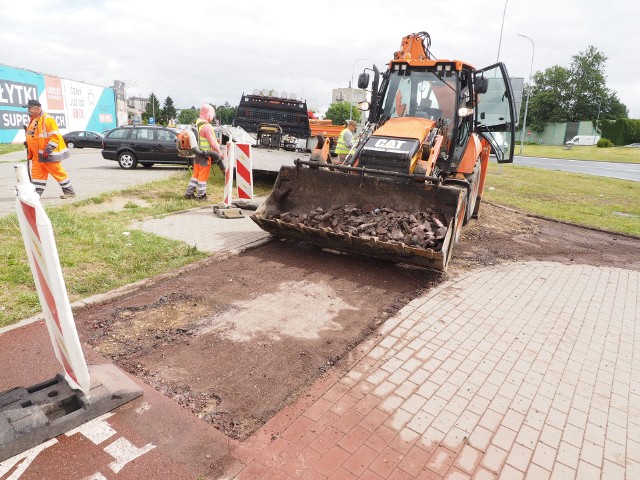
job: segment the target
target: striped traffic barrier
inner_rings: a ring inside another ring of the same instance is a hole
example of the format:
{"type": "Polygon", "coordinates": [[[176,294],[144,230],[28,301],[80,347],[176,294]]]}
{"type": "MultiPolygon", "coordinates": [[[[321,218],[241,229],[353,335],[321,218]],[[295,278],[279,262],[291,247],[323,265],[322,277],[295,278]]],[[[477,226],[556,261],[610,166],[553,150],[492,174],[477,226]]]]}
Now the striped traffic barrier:
{"type": "Polygon", "coordinates": [[[235,148],[236,170],[236,177],[237,195],[239,199],[253,199],[253,173],[251,150],[251,144],[245,144],[237,143],[235,148]]]}
{"type": "Polygon", "coordinates": [[[225,165],[225,183],[223,197],[224,198],[223,202],[226,207],[231,207],[233,199],[232,189],[233,185],[233,173],[235,165],[235,150],[233,141],[226,144],[227,151],[225,165]]]}
{"type": "Polygon", "coordinates": [[[89,371],[82,350],[72,313],[60,264],[51,222],[41,204],[40,199],[29,179],[26,165],[17,165],[16,170],[18,181],[16,203],[16,209],[20,227],[37,291],[56,358],[62,365],[67,383],[74,389],[88,393],[90,386],[89,371]]]}

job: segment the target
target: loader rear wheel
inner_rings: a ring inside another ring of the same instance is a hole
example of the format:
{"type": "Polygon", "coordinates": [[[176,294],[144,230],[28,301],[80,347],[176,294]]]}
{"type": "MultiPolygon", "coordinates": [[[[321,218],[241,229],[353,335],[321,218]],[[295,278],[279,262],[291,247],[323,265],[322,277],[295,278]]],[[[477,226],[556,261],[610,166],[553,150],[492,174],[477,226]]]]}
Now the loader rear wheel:
{"type": "Polygon", "coordinates": [[[473,172],[466,177],[470,186],[468,192],[466,209],[465,209],[463,225],[466,225],[474,215],[477,216],[477,212],[479,205],[476,205],[478,201],[479,182],[481,167],[480,159],[478,157],[473,172]]]}

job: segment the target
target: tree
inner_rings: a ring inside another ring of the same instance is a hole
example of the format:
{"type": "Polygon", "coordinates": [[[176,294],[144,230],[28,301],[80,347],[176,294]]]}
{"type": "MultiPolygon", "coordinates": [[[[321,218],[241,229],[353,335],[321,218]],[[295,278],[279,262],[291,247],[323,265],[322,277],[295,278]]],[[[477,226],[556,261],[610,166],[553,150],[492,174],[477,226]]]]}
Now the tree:
{"type": "MultiPolygon", "coordinates": [[[[525,91],[531,90],[527,122],[534,131],[541,131],[547,123],[562,122],[569,122],[600,119],[628,118],[628,108],[620,102],[615,91],[610,90],[606,85],[605,65],[608,58],[594,46],[589,46],[586,51],[573,56],[571,64],[569,68],[556,65],[534,74],[532,85],[525,85],[525,91]]],[[[521,111],[521,125],[523,120],[521,111]]]]}
{"type": "Polygon", "coordinates": [[[178,122],[181,124],[188,125],[195,124],[199,114],[199,111],[193,106],[189,109],[183,109],[178,116],[178,122]]]}
{"type": "Polygon", "coordinates": [[[219,121],[221,125],[231,125],[236,114],[237,107],[233,107],[226,101],[225,104],[219,107],[215,107],[216,111],[216,117],[219,121]]]}
{"type": "Polygon", "coordinates": [[[155,117],[161,114],[161,110],[159,102],[157,98],[154,93],[151,93],[145,111],[142,115],[143,121],[148,123],[149,117],[155,117]]]}
{"type": "Polygon", "coordinates": [[[165,99],[162,111],[162,118],[163,124],[168,124],[170,120],[175,119],[177,115],[177,111],[171,98],[168,95],[166,99],[165,99]]]}
{"type": "Polygon", "coordinates": [[[339,102],[330,105],[325,114],[325,118],[331,120],[334,125],[341,125],[346,124],[346,122],[349,118],[350,110],[351,109],[352,119],[356,121],[356,122],[360,122],[361,116],[361,111],[356,107],[351,107],[348,102],[339,102]]]}

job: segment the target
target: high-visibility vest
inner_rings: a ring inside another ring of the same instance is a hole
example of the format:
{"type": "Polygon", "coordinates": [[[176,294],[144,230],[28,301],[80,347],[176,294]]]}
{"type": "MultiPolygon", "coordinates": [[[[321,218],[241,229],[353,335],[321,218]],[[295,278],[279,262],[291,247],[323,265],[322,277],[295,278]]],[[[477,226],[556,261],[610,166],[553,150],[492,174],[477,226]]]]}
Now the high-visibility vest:
{"type": "Polygon", "coordinates": [[[71,156],[62,137],[58,129],[58,125],[53,117],[46,113],[42,113],[39,117],[31,119],[26,132],[26,138],[28,150],[28,156],[31,160],[36,158],[41,162],[45,162],[49,163],[61,161],[71,156]],[[46,159],[43,154],[47,145],[54,146],[52,151],[46,159]]]}
{"type": "Polygon", "coordinates": [[[209,150],[213,150],[213,146],[209,144],[209,142],[206,137],[204,137],[200,134],[203,127],[209,123],[202,119],[198,119],[196,122],[196,126],[198,131],[198,142],[200,150],[204,151],[209,150]]]}
{"type": "Polygon", "coordinates": [[[347,131],[348,132],[349,131],[348,127],[344,129],[343,129],[338,138],[337,144],[335,149],[335,153],[338,155],[346,155],[349,153],[350,149],[347,145],[344,137],[347,131]]]}

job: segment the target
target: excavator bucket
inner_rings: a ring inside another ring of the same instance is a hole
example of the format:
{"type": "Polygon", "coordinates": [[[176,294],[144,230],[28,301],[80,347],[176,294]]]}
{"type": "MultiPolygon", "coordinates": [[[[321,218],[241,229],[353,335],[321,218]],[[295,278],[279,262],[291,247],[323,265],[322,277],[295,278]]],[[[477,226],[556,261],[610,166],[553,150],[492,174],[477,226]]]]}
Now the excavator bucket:
{"type": "Polygon", "coordinates": [[[463,189],[453,186],[427,184],[408,177],[398,178],[298,166],[281,168],[272,192],[251,217],[261,228],[273,235],[311,243],[328,248],[446,271],[453,246],[457,241],[466,201],[463,189]]]}

